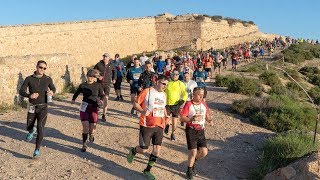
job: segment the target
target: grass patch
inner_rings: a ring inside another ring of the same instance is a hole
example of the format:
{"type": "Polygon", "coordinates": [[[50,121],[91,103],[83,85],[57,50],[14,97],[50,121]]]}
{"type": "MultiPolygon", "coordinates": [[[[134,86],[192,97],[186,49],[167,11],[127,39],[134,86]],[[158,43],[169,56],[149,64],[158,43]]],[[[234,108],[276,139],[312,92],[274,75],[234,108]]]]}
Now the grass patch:
{"type": "Polygon", "coordinates": [[[262,154],[260,158],[259,163],[255,170],[251,174],[251,179],[262,179],[268,173],[281,167],[284,167],[298,159],[317,150],[318,145],[314,146],[313,143],[313,139],[312,135],[300,132],[293,131],[288,133],[280,134],[268,139],[265,143],[262,149],[262,154]]]}
{"type": "Polygon", "coordinates": [[[252,98],[244,100],[236,101],[233,103],[232,108],[235,112],[249,118],[251,122],[259,126],[276,132],[280,132],[297,129],[302,130],[314,130],[315,123],[316,111],[310,104],[302,103],[287,96],[279,95],[271,95],[270,97],[260,98],[252,98]]]}
{"type": "Polygon", "coordinates": [[[21,109],[22,108],[24,107],[21,105],[10,105],[6,103],[2,103],[1,105],[0,103],[0,112],[1,114],[6,113],[10,111],[17,111],[21,109]]]}
{"type": "Polygon", "coordinates": [[[237,93],[247,95],[253,95],[257,96],[261,95],[263,89],[260,84],[257,80],[250,79],[241,77],[240,79],[239,77],[229,83],[231,84],[228,84],[228,91],[233,93],[237,93]]]}
{"type": "Polygon", "coordinates": [[[266,69],[265,63],[261,62],[253,62],[255,63],[248,64],[239,68],[238,70],[242,72],[250,72],[259,73],[265,71],[266,69]]]}

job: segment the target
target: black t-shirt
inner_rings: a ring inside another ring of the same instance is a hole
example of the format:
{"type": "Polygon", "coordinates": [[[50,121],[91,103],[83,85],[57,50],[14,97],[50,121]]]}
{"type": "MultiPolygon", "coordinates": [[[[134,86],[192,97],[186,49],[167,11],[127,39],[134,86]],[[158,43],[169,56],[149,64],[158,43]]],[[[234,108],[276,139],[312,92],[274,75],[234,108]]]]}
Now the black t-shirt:
{"type": "Polygon", "coordinates": [[[96,107],[98,107],[98,100],[102,100],[105,95],[103,91],[102,85],[99,83],[95,82],[91,84],[88,84],[87,82],[83,82],[85,83],[80,84],[78,88],[74,94],[72,100],[75,100],[81,92],[83,95],[83,101],[88,103],[88,104],[92,105],[96,107]]]}

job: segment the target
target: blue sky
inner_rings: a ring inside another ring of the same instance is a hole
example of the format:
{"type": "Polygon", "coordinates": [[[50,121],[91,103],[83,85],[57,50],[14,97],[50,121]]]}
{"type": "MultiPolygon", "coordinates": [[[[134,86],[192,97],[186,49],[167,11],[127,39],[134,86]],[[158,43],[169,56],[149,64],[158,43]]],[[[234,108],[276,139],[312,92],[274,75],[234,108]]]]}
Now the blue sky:
{"type": "Polygon", "coordinates": [[[119,0],[115,1],[99,0],[6,0],[2,0],[0,10],[0,25],[32,24],[36,23],[73,21],[120,18],[152,16],[167,12],[177,15],[182,14],[192,13],[214,15],[218,15],[246,20],[253,20],[259,27],[260,31],[268,33],[274,33],[282,35],[289,35],[296,38],[302,37],[303,38],[320,39],[320,0],[260,0],[180,0],[119,0]]]}

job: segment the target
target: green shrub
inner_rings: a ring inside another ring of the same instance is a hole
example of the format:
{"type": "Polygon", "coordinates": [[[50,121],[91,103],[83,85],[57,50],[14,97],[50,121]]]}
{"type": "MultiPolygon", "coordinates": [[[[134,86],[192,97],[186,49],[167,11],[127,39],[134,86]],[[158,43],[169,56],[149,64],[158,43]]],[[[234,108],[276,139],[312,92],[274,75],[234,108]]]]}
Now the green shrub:
{"type": "Polygon", "coordinates": [[[312,119],[315,119],[316,113],[315,109],[306,103],[302,103],[291,98],[287,96],[279,95],[273,95],[266,98],[253,98],[245,100],[235,101],[232,106],[232,109],[237,113],[249,118],[251,122],[257,125],[273,131],[280,132],[297,129],[303,130],[307,129],[312,131],[316,122],[312,119]]]}
{"type": "Polygon", "coordinates": [[[224,76],[217,75],[216,78],[216,86],[221,87],[227,87],[229,86],[231,82],[235,81],[236,77],[234,75],[230,75],[224,76]]]}
{"type": "Polygon", "coordinates": [[[320,105],[320,87],[315,87],[311,89],[308,91],[308,93],[311,97],[313,100],[315,104],[320,105]]]}
{"type": "Polygon", "coordinates": [[[284,55],[285,61],[291,63],[298,64],[305,61],[306,60],[313,60],[311,59],[320,57],[320,45],[314,45],[307,43],[301,43],[299,44],[294,44],[292,45],[288,48],[282,51],[282,52],[284,55]]]}
{"type": "Polygon", "coordinates": [[[228,86],[228,91],[234,93],[238,93],[246,95],[254,95],[259,96],[262,92],[262,88],[260,84],[255,80],[244,78],[236,78],[233,82],[232,80],[228,86]]]}
{"type": "Polygon", "coordinates": [[[295,132],[290,132],[283,134],[279,134],[273,137],[268,139],[264,144],[262,150],[262,154],[260,157],[258,165],[251,174],[251,179],[262,179],[266,174],[275,170],[281,167],[284,167],[298,159],[317,150],[317,143],[315,146],[313,143],[313,139],[312,135],[300,132],[293,131],[295,132]]]}
{"type": "Polygon", "coordinates": [[[314,67],[307,66],[303,67],[298,71],[304,75],[308,75],[310,74],[314,75],[316,74],[320,74],[320,69],[318,67],[314,67]]]}
{"type": "Polygon", "coordinates": [[[317,75],[309,75],[308,78],[309,80],[308,81],[314,85],[319,86],[320,88],[320,74],[315,74],[317,75]]]}
{"type": "Polygon", "coordinates": [[[281,82],[277,74],[273,72],[269,71],[267,71],[263,72],[260,76],[259,74],[259,80],[260,78],[263,82],[272,87],[273,86],[277,85],[281,85],[281,82]]]}
{"type": "Polygon", "coordinates": [[[285,75],[283,76],[288,77],[288,73],[293,79],[298,80],[300,79],[300,76],[298,71],[294,69],[285,69],[285,71],[288,72],[283,74],[285,75]]]}

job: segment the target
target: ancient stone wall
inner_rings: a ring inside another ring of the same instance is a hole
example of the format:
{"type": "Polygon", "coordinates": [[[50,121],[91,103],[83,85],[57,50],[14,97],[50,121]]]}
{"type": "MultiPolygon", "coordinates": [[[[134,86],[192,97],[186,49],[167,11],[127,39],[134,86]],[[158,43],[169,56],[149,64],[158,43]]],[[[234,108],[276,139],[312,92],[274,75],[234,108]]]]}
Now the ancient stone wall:
{"type": "Polygon", "coordinates": [[[55,85],[57,89],[57,92],[61,92],[63,90],[64,86],[70,83],[79,84],[85,80],[85,75],[88,69],[80,64],[75,63],[75,58],[68,54],[48,54],[46,55],[17,56],[6,57],[0,58],[0,68],[2,72],[0,80],[1,87],[0,88],[0,104],[12,104],[16,103],[20,99],[18,95],[19,94],[19,90],[24,80],[27,76],[32,75],[35,70],[36,64],[39,59],[45,60],[48,64],[48,68],[45,73],[52,78],[55,85]]]}
{"type": "Polygon", "coordinates": [[[97,60],[101,59],[104,52],[109,52],[113,57],[115,53],[120,53],[121,56],[125,56],[134,53],[145,51],[152,51],[157,49],[156,33],[155,28],[155,18],[141,18],[139,19],[105,20],[99,21],[95,21],[67,23],[45,24],[21,26],[5,27],[0,27],[0,48],[1,56],[21,56],[39,54],[44,54],[65,53],[73,55],[78,63],[85,65],[93,65],[97,60]]]}
{"type": "Polygon", "coordinates": [[[161,50],[167,50],[179,48],[181,47],[190,46],[193,40],[200,38],[201,34],[201,30],[200,21],[194,19],[192,16],[188,18],[188,17],[177,16],[175,17],[169,17],[163,16],[165,17],[157,17],[156,20],[156,28],[158,49],[161,50]]]}

